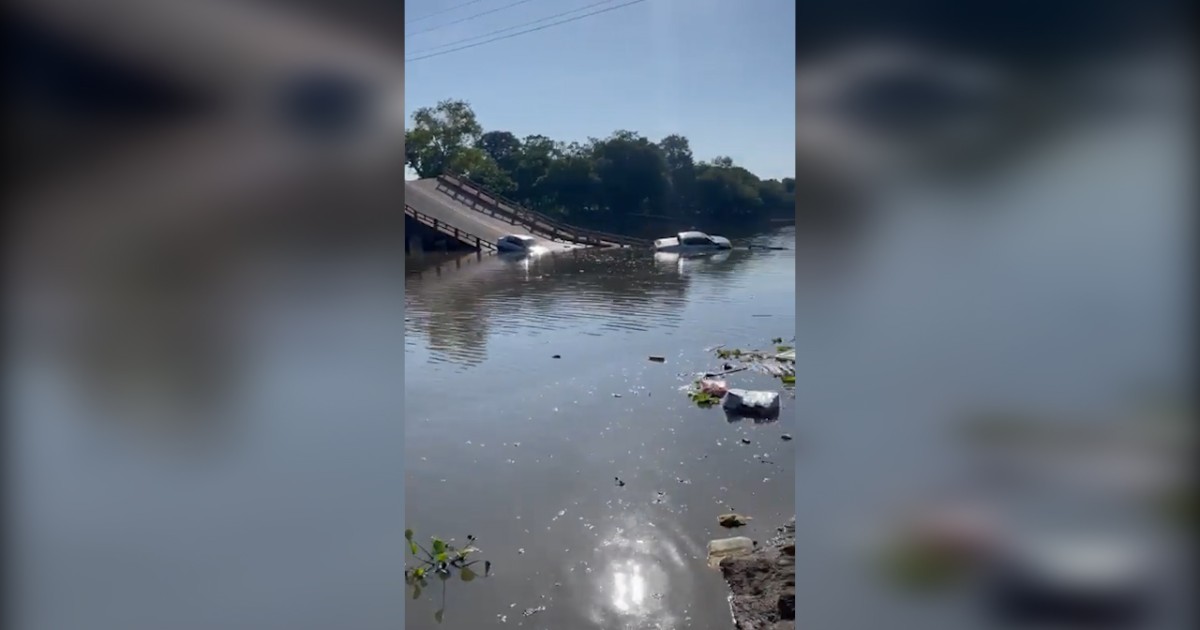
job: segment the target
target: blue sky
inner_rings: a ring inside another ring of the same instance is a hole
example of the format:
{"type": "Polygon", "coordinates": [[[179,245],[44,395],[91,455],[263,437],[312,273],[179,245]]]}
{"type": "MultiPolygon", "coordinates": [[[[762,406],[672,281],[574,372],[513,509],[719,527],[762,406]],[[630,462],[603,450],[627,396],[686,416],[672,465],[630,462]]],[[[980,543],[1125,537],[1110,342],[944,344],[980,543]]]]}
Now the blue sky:
{"type": "MultiPolygon", "coordinates": [[[[405,64],[405,113],[449,97],[470,102],[485,130],[509,130],[517,135],[542,134],[563,142],[605,136],[618,129],[631,129],[655,140],[674,132],[688,137],[697,160],[726,155],[760,176],[777,178],[794,175],[795,82],[794,45],[795,2],[791,0],[646,0],[641,3],[533,33],[405,64]]],[[[417,32],[509,4],[518,0],[486,0],[424,20],[417,19],[466,0],[407,0],[406,57],[411,58],[452,43],[595,3],[598,0],[529,0],[514,7],[425,33],[417,32]]]]}

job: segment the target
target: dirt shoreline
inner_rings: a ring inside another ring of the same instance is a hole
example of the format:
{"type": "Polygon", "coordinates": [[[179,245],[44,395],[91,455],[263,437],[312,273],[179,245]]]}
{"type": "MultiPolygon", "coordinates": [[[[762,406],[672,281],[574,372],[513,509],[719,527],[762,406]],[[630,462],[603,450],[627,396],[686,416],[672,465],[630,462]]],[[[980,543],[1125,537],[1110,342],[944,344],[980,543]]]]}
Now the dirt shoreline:
{"type": "Polygon", "coordinates": [[[779,534],[765,543],[759,545],[752,553],[722,560],[720,566],[724,577],[732,592],[730,603],[735,627],[741,630],[795,630],[795,518],[779,530],[779,534]]]}

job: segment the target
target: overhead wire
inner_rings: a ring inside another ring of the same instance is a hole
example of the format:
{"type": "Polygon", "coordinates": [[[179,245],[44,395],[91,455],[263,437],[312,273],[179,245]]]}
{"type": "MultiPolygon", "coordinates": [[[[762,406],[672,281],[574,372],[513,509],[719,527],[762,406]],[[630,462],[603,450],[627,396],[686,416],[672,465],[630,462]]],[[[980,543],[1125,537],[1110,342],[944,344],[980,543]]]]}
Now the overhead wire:
{"type": "Polygon", "coordinates": [[[474,40],[483,39],[507,32],[531,26],[604,5],[611,4],[619,0],[602,0],[593,3],[533,20],[528,21],[504,28],[494,30],[489,32],[434,46],[415,53],[416,56],[424,55],[438,49],[452,47],[474,40]]]}
{"type": "MultiPolygon", "coordinates": [[[[551,28],[645,2],[647,0],[631,0],[626,2],[543,25],[531,28],[469,44],[454,47],[443,51],[424,53],[418,53],[414,56],[404,59],[406,63],[432,58],[492,43],[551,28]]],[[[481,37],[485,37],[519,27],[511,27],[482,35],[464,39],[459,41],[464,42],[481,37]]],[[[531,24],[551,18],[544,18],[530,23],[531,24]]],[[[453,46],[458,42],[453,42],[443,46],[453,46]]],[[[568,14],[582,9],[576,9],[563,14],[568,14]]],[[[431,51],[441,47],[434,47],[431,51]]]]}
{"type": "Polygon", "coordinates": [[[484,0],[470,0],[470,1],[447,7],[442,9],[411,20],[406,20],[406,25],[422,21],[462,8],[482,2],[484,0]]]}
{"type": "Polygon", "coordinates": [[[477,18],[492,14],[534,1],[535,0],[517,0],[517,1],[491,9],[470,15],[448,22],[410,33],[406,33],[406,37],[411,37],[435,31],[454,25],[459,24],[473,20],[477,18]]]}

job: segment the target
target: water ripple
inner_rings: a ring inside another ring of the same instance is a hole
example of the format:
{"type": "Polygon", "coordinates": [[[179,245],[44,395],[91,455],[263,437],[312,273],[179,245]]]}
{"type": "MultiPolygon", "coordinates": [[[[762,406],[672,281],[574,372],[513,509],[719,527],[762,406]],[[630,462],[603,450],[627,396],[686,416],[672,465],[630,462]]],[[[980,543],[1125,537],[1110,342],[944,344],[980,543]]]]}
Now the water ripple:
{"type": "Polygon", "coordinates": [[[713,257],[682,259],[632,250],[582,251],[521,259],[473,255],[409,258],[406,276],[406,348],[411,360],[421,360],[420,351],[428,352],[428,363],[468,368],[487,360],[490,344],[503,337],[547,335],[556,332],[571,331],[593,336],[615,333],[669,332],[681,326],[684,311],[693,303],[731,305],[739,302],[751,309],[760,296],[746,294],[748,288],[775,279],[790,282],[791,265],[779,265],[779,256],[791,256],[791,251],[754,252],[736,251],[713,257]]]}

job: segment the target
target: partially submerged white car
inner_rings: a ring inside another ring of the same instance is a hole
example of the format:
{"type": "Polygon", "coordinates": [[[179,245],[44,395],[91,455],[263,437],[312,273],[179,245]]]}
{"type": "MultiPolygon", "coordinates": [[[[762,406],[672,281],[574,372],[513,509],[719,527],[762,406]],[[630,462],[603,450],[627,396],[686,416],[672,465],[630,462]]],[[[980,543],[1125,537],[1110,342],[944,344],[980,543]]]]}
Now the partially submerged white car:
{"type": "Polygon", "coordinates": [[[654,241],[655,252],[684,254],[699,253],[707,253],[733,249],[729,239],[718,236],[711,236],[699,231],[686,231],[678,233],[675,237],[658,239],[654,241]]]}
{"type": "Polygon", "coordinates": [[[532,253],[537,251],[540,247],[536,239],[531,236],[525,235],[505,235],[498,240],[496,245],[499,252],[510,253],[532,253]]]}

